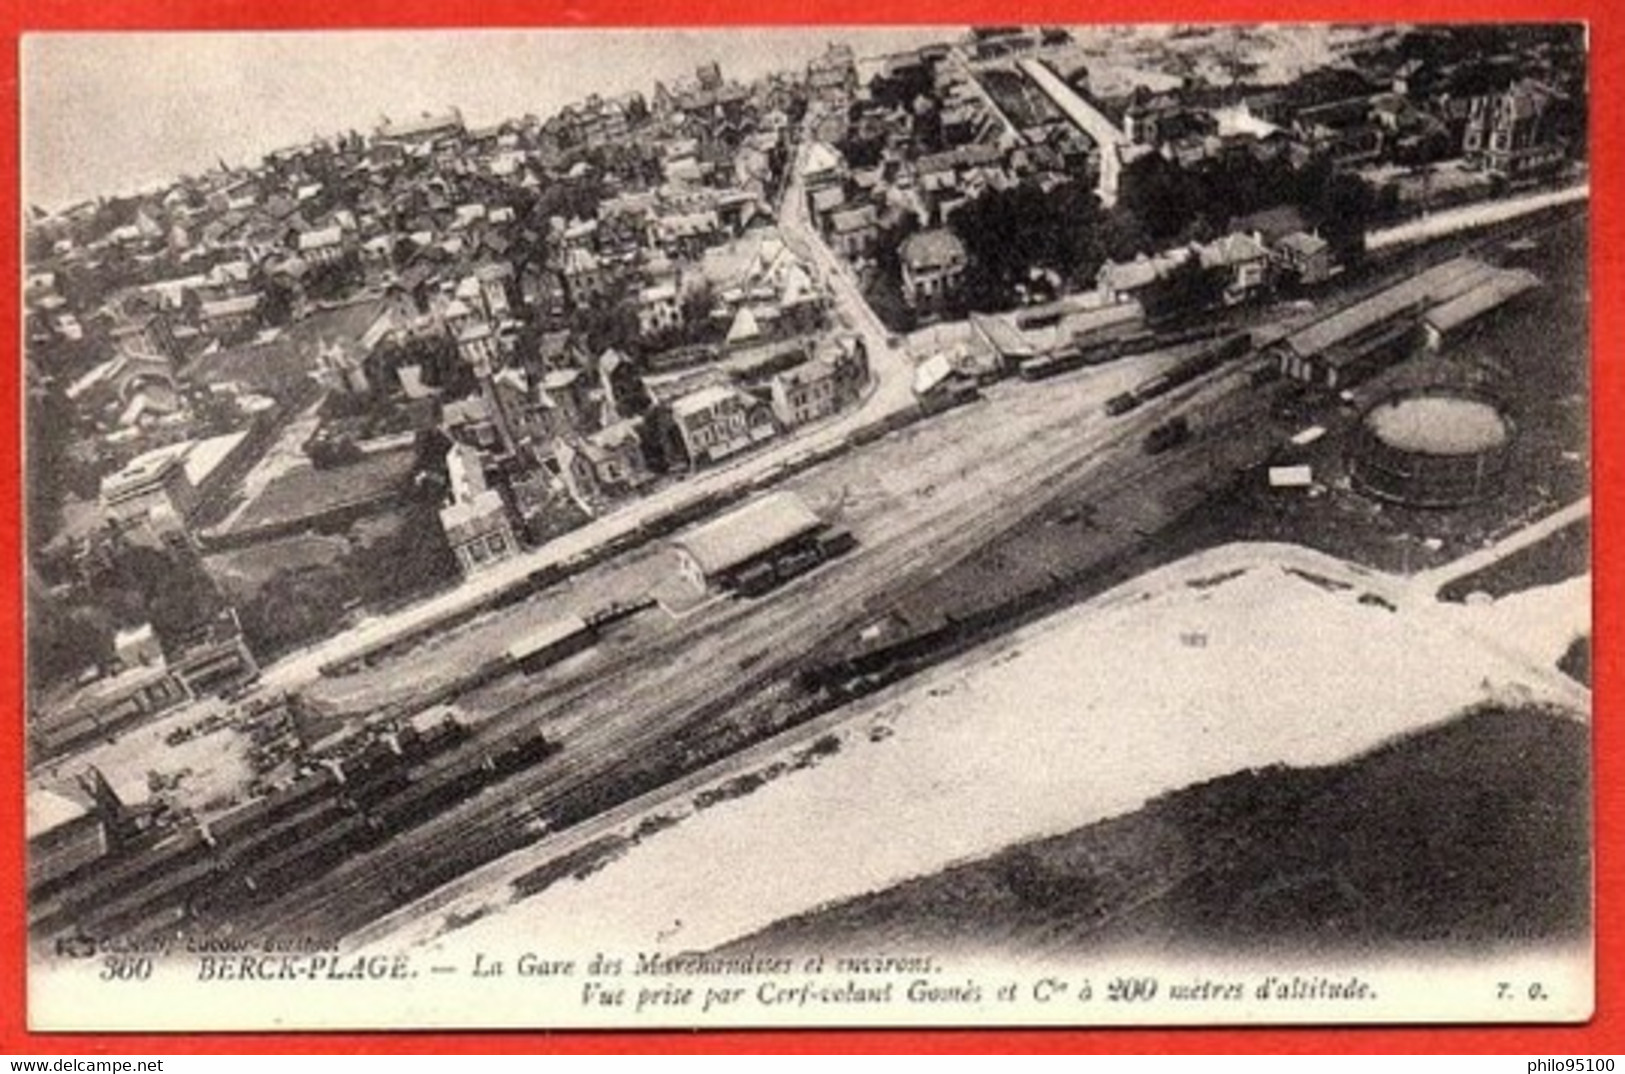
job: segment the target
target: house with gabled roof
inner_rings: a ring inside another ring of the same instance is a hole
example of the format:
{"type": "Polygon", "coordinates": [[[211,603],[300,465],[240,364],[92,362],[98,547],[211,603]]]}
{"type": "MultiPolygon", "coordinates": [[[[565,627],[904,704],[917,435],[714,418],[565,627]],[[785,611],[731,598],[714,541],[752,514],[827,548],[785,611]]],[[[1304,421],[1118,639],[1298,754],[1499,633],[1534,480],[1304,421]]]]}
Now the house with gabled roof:
{"type": "Polygon", "coordinates": [[[1267,272],[1270,259],[1268,250],[1256,235],[1233,232],[1209,243],[1197,246],[1196,255],[1202,268],[1225,273],[1224,300],[1228,305],[1244,301],[1260,290],[1267,283],[1267,272]]]}
{"type": "Polygon", "coordinates": [[[878,220],[873,205],[863,204],[836,210],[829,214],[827,229],[828,240],[832,250],[850,261],[870,256],[873,252],[879,236],[878,220]]]}
{"type": "Polygon", "coordinates": [[[731,456],[775,435],[772,419],[758,401],[733,386],[715,385],[685,395],[673,401],[670,407],[671,417],[680,437],[682,446],[692,465],[698,466],[731,456]]]}

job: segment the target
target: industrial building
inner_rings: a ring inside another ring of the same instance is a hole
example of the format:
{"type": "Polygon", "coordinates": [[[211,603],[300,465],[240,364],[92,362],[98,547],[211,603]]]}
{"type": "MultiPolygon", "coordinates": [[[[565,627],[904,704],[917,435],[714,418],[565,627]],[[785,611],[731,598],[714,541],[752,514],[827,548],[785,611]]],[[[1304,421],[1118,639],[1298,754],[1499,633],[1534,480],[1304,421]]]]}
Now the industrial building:
{"type": "Polygon", "coordinates": [[[784,579],[808,569],[851,544],[849,536],[833,530],[794,493],[777,492],[759,498],[675,539],[679,572],[697,591],[759,592],[784,579]]]}
{"type": "Polygon", "coordinates": [[[1515,425],[1494,400],[1464,390],[1430,388],[1394,394],[1369,410],[1361,420],[1350,453],[1350,471],[1355,487],[1377,498],[1416,507],[1454,507],[1478,501],[1498,491],[1509,464],[1515,435],[1515,425]]]}
{"type": "Polygon", "coordinates": [[[101,819],[94,810],[65,795],[49,789],[36,789],[27,793],[26,824],[29,888],[37,889],[67,876],[104,857],[109,849],[106,830],[101,819]]]}
{"type": "Polygon", "coordinates": [[[149,624],[117,632],[115,639],[115,661],[113,667],[82,685],[66,697],[44,701],[30,709],[27,726],[30,745],[36,757],[49,757],[116,734],[198,697],[225,693],[253,680],[260,670],[244,639],[235,611],[227,607],[212,619],[200,623],[183,636],[172,636],[168,653],[149,624]]]}
{"type": "Polygon", "coordinates": [[[1512,270],[1499,273],[1465,293],[1430,310],[1423,318],[1424,340],[1429,349],[1438,350],[1483,322],[1485,318],[1517,297],[1540,286],[1540,279],[1528,270],[1512,270]]]}
{"type": "Polygon", "coordinates": [[[1492,306],[1508,298],[1529,274],[1520,270],[1502,270],[1471,257],[1459,257],[1432,267],[1403,282],[1319,320],[1286,337],[1271,350],[1283,375],[1329,389],[1342,389],[1374,373],[1383,366],[1406,356],[1418,341],[1426,315],[1444,312],[1451,319],[1467,311],[1467,305],[1448,313],[1454,302],[1487,286],[1479,301],[1488,301],[1508,289],[1492,306]]]}
{"type": "Polygon", "coordinates": [[[84,875],[132,836],[139,822],[99,770],[93,766],[76,778],[79,798],[41,785],[29,788],[26,799],[27,874],[29,891],[37,894],[77,875],[84,875]]]}

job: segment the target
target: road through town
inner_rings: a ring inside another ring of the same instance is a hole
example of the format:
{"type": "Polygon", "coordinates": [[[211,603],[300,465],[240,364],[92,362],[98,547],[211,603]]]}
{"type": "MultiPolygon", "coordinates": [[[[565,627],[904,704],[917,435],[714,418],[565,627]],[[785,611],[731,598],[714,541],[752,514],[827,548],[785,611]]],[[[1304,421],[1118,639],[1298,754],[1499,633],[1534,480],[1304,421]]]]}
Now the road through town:
{"type": "Polygon", "coordinates": [[[382,642],[458,616],[525,582],[531,573],[547,567],[567,566],[659,519],[714,495],[762,480],[803,460],[836,450],[856,432],[914,407],[912,362],[880,323],[849,274],[810,228],[798,170],[787,189],[780,228],[794,251],[814,264],[830,291],[841,319],[858,332],[866,346],[874,385],[857,408],[737,460],[718,465],[621,506],[579,528],[464,581],[452,589],[394,612],[370,617],[341,634],[292,653],[263,669],[261,680],[266,689],[294,690],[317,679],[321,666],[348,658],[382,642]]]}

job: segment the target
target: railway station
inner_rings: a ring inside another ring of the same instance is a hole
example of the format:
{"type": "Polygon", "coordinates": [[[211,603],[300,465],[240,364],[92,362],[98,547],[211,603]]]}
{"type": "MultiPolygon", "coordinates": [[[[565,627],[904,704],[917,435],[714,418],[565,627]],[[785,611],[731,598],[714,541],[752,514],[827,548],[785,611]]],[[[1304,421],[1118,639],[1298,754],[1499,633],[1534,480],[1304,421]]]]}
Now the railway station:
{"type": "Polygon", "coordinates": [[[797,496],[786,491],[761,497],[676,539],[679,574],[699,592],[738,590],[748,592],[764,587],[764,583],[807,569],[823,559],[820,540],[831,528],[797,496]]]}

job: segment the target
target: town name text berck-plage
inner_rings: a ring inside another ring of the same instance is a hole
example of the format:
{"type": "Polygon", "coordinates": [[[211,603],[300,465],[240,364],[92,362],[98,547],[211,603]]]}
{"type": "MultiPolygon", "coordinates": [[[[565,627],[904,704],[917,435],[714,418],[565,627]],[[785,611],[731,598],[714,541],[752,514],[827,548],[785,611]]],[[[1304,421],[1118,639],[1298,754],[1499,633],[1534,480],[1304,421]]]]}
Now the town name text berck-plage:
{"type": "Polygon", "coordinates": [[[242,956],[227,957],[203,956],[199,958],[197,980],[201,981],[348,980],[406,979],[415,976],[408,955],[337,956],[319,955],[307,956],[284,955],[268,957],[242,956]]]}

